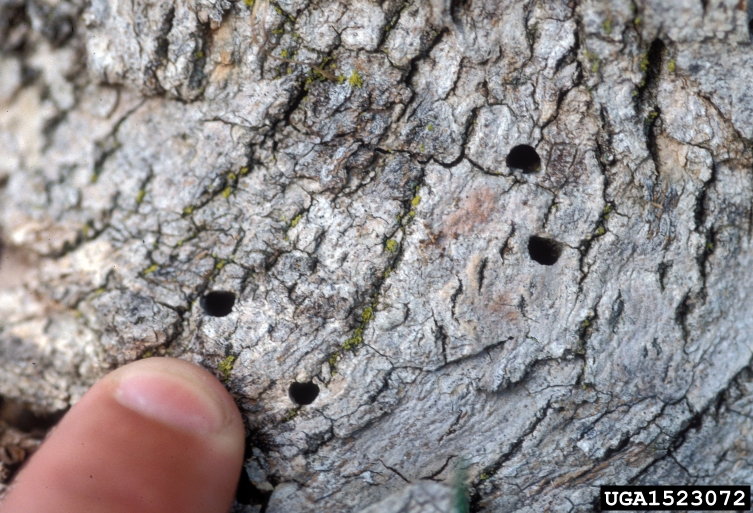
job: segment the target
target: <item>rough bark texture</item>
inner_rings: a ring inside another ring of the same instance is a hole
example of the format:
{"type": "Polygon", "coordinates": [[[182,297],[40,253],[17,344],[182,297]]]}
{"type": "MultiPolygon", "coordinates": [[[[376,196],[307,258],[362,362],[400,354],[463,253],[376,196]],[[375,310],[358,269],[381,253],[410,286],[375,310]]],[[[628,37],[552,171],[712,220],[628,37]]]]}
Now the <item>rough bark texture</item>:
{"type": "Polygon", "coordinates": [[[599,484],[724,484],[753,482],[753,282],[751,141],[753,137],[753,57],[746,0],[334,1],[245,1],[0,0],[0,223],[4,242],[0,274],[0,394],[49,412],[66,408],[110,368],[150,354],[168,354],[200,363],[223,379],[245,414],[250,450],[236,510],[276,512],[359,511],[384,499],[380,511],[441,511],[453,509],[452,489],[417,481],[467,478],[471,511],[588,511],[594,508],[599,484]],[[311,405],[296,406],[288,392],[294,381],[316,383],[321,391],[311,405]],[[229,316],[211,316],[210,291],[231,291],[237,298],[229,316]],[[533,145],[542,162],[506,165],[513,146],[533,145]]]}

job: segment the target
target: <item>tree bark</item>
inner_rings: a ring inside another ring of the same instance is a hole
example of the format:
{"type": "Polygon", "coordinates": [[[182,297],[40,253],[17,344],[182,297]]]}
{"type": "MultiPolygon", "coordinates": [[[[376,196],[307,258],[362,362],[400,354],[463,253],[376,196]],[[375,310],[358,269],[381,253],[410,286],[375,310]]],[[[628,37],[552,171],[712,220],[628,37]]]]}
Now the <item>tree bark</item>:
{"type": "Polygon", "coordinates": [[[103,0],[1,0],[0,10],[0,225],[3,245],[0,269],[0,395],[48,412],[66,409],[107,371],[134,359],[162,354],[188,359],[216,372],[237,400],[248,428],[248,457],[235,510],[276,512],[419,511],[433,500],[442,512],[461,507],[454,490],[467,487],[471,511],[590,511],[597,507],[599,484],[737,484],[753,482],[753,370],[752,200],[753,60],[746,0],[485,1],[177,0],[162,2],[103,0]]]}

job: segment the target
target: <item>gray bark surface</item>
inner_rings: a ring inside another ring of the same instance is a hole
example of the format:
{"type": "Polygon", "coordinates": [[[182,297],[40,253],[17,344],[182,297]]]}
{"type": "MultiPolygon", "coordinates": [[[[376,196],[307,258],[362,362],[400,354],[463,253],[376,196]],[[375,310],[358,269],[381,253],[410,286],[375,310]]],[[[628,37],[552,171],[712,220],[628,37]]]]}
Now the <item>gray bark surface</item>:
{"type": "Polygon", "coordinates": [[[741,484],[753,482],[753,314],[753,156],[753,53],[746,0],[337,1],[329,0],[228,1],[0,0],[0,361],[0,394],[46,412],[65,409],[113,367],[154,354],[185,358],[216,372],[236,399],[248,427],[247,473],[253,498],[236,510],[277,512],[416,511],[452,511],[454,491],[443,484],[465,475],[472,511],[591,511],[601,484],[741,484]],[[506,157],[519,144],[533,145],[542,161],[538,173],[508,167],[506,157]],[[208,316],[201,298],[213,290],[237,295],[231,314],[208,316]],[[321,391],[311,405],[297,406],[288,393],[294,381],[316,383],[321,391]],[[531,236],[553,241],[554,265],[542,265],[532,257],[531,236]]]}

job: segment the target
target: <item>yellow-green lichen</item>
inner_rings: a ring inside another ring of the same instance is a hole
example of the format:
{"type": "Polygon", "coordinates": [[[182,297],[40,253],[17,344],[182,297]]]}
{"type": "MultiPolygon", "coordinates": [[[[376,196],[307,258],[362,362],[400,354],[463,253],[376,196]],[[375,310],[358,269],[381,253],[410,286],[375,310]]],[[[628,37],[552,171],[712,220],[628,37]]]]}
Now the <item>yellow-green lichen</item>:
{"type": "Polygon", "coordinates": [[[430,123],[427,126],[427,130],[429,131],[433,131],[434,129],[434,125],[430,123]]]}
{"type": "Polygon", "coordinates": [[[244,4],[249,7],[253,7],[255,3],[255,0],[244,0],[244,4]]]}
{"type": "Polygon", "coordinates": [[[204,52],[200,50],[195,53],[195,55],[196,59],[200,59],[204,57],[204,52]]]}
{"type": "Polygon", "coordinates": [[[144,189],[140,189],[136,197],[136,202],[137,204],[141,204],[146,194],[146,192],[144,189]]]}
{"type": "Polygon", "coordinates": [[[413,207],[417,207],[421,202],[421,196],[416,196],[412,199],[411,203],[413,207]]]}
{"type": "Polygon", "coordinates": [[[636,16],[633,21],[634,25],[638,26],[641,24],[642,20],[641,16],[636,16]]]}
{"type": "Polygon", "coordinates": [[[674,73],[676,70],[676,61],[673,59],[669,61],[668,66],[667,68],[670,73],[674,73]]]}
{"type": "Polygon", "coordinates": [[[707,250],[712,251],[713,251],[714,247],[714,244],[711,242],[707,242],[706,246],[707,250]]]}
{"type": "Polygon", "coordinates": [[[492,478],[497,472],[497,470],[493,468],[487,468],[486,470],[479,475],[479,480],[483,481],[492,478]]]}
{"type": "Polygon", "coordinates": [[[154,356],[154,351],[151,349],[150,349],[146,351],[141,355],[141,359],[149,358],[154,356]]]}
{"type": "Polygon", "coordinates": [[[425,144],[423,143],[421,143],[419,147],[419,151],[423,153],[424,152],[426,151],[425,144]]]}
{"type": "Polygon", "coordinates": [[[234,362],[236,357],[232,355],[229,355],[218,364],[218,371],[222,374],[223,380],[227,381],[233,368],[234,362]]]}
{"type": "Polygon", "coordinates": [[[153,273],[158,270],[159,266],[156,264],[154,264],[150,266],[143,271],[143,275],[146,276],[153,273]]]}
{"type": "Polygon", "coordinates": [[[290,227],[293,228],[299,223],[303,216],[303,214],[299,214],[294,218],[293,219],[290,224],[290,227]]]}
{"type": "Polygon", "coordinates": [[[590,325],[590,321],[588,319],[584,319],[582,325],[583,323],[583,327],[588,328],[590,325]]]}
{"type": "Polygon", "coordinates": [[[294,419],[298,414],[299,409],[295,409],[288,411],[284,419],[284,422],[288,422],[294,419]]]}
{"type": "Polygon", "coordinates": [[[369,322],[372,318],[374,314],[373,313],[373,309],[372,307],[368,307],[363,310],[361,317],[362,317],[362,321],[365,323],[369,322]]]}
{"type": "Polygon", "coordinates": [[[604,235],[606,232],[605,228],[603,226],[599,226],[599,227],[597,230],[596,235],[599,236],[604,235]]]}
{"type": "Polygon", "coordinates": [[[222,259],[221,259],[215,264],[215,268],[218,270],[222,270],[226,264],[227,262],[226,260],[222,259]]]}
{"type": "Polygon", "coordinates": [[[398,247],[398,243],[394,239],[390,239],[386,241],[385,245],[385,249],[390,252],[394,253],[397,249],[398,247]]]}
{"type": "Polygon", "coordinates": [[[280,53],[280,57],[281,57],[284,59],[288,59],[291,57],[291,53],[286,49],[282,49],[280,53]]]}
{"type": "Polygon", "coordinates": [[[359,346],[363,341],[363,328],[359,326],[355,331],[353,335],[348,339],[346,341],[343,345],[343,349],[347,351],[353,350],[359,346]]]}
{"type": "Polygon", "coordinates": [[[328,361],[329,364],[332,370],[332,375],[333,373],[334,375],[337,362],[338,359],[340,355],[340,354],[339,350],[331,355],[328,361]]]}
{"type": "Polygon", "coordinates": [[[646,72],[648,69],[650,64],[649,57],[648,53],[644,53],[640,62],[640,68],[642,72],[646,72]]]}
{"type": "Polygon", "coordinates": [[[237,179],[237,175],[233,172],[230,172],[227,177],[228,180],[230,181],[234,181],[237,179]]]}
{"type": "Polygon", "coordinates": [[[240,174],[241,176],[246,175],[249,171],[249,167],[245,166],[240,169],[240,174]]]}
{"type": "Polygon", "coordinates": [[[223,198],[228,199],[232,193],[232,188],[228,186],[223,190],[221,194],[223,198]]]}
{"type": "Polygon", "coordinates": [[[183,209],[183,214],[185,215],[189,215],[193,213],[194,209],[194,207],[192,206],[188,206],[183,209]]]}
{"type": "Polygon", "coordinates": [[[363,84],[363,79],[357,70],[353,70],[351,74],[349,79],[349,83],[352,88],[361,88],[363,84]]]}
{"type": "Polygon", "coordinates": [[[607,35],[610,35],[612,31],[612,19],[608,19],[603,22],[602,27],[607,35]]]}

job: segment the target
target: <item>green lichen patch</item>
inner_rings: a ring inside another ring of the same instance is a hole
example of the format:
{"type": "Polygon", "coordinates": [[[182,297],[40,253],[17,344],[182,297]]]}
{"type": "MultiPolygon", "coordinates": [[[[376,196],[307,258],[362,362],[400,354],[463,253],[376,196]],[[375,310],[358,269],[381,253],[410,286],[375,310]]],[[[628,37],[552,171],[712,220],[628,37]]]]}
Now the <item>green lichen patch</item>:
{"type": "Polygon", "coordinates": [[[650,61],[648,52],[647,52],[642,55],[642,58],[640,62],[640,69],[643,73],[644,72],[648,71],[650,65],[650,61]]]}
{"type": "Polygon", "coordinates": [[[363,85],[363,79],[357,70],[353,70],[349,79],[349,85],[353,88],[361,88],[363,85]]]}
{"type": "Polygon", "coordinates": [[[333,376],[336,372],[336,365],[341,353],[340,351],[335,351],[330,357],[328,361],[329,364],[331,368],[331,373],[333,376]]]}
{"type": "Polygon", "coordinates": [[[233,190],[232,187],[228,186],[223,190],[221,194],[224,199],[228,199],[232,193],[233,190]]]}
{"type": "Polygon", "coordinates": [[[220,362],[218,366],[218,370],[222,376],[224,381],[227,381],[233,368],[236,357],[232,355],[229,355],[220,362]]]}
{"type": "Polygon", "coordinates": [[[303,216],[303,214],[299,214],[294,218],[293,219],[290,224],[290,227],[293,228],[299,223],[303,216]]]}
{"type": "Polygon", "coordinates": [[[361,323],[354,331],[352,335],[344,342],[342,346],[331,355],[328,360],[331,370],[332,375],[336,374],[337,370],[336,368],[337,362],[345,351],[353,351],[363,343],[363,336],[368,323],[374,318],[377,299],[376,295],[372,297],[368,306],[365,307],[361,314],[361,323]]]}
{"type": "Polygon", "coordinates": [[[157,264],[153,264],[144,270],[143,273],[144,276],[147,276],[153,273],[158,270],[159,266],[157,264]]]}
{"type": "Polygon", "coordinates": [[[393,253],[397,251],[398,247],[398,242],[393,239],[388,239],[385,244],[385,249],[388,251],[393,253]]]}
{"type": "Polygon", "coordinates": [[[480,474],[478,478],[480,481],[484,481],[489,479],[493,477],[496,474],[497,470],[493,468],[489,468],[484,471],[480,474]]]}
{"type": "Polygon", "coordinates": [[[141,204],[143,201],[146,194],[146,191],[143,189],[141,189],[137,194],[136,198],[136,202],[137,204],[141,204]]]}
{"type": "Polygon", "coordinates": [[[346,351],[352,351],[362,344],[363,340],[363,328],[358,327],[355,331],[353,335],[345,341],[342,348],[346,351]]]}
{"type": "Polygon", "coordinates": [[[584,55],[587,61],[591,63],[590,69],[594,73],[598,73],[600,66],[600,60],[599,56],[595,54],[590,52],[586,48],[584,51],[584,55]]]}

